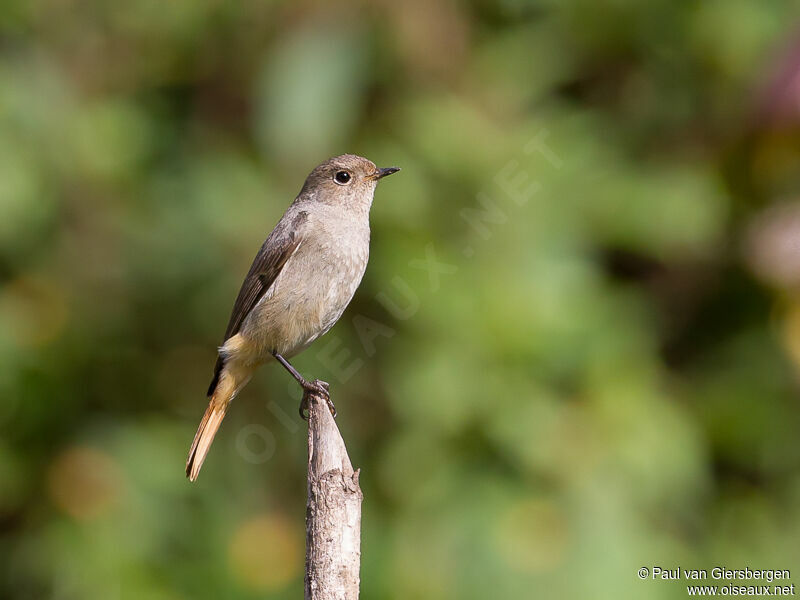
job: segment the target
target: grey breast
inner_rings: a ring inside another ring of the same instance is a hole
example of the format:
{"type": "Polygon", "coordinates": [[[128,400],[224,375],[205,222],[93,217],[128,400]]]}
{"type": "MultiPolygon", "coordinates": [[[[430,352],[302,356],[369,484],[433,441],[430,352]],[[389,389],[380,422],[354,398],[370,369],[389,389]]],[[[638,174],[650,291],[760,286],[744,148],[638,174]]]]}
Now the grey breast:
{"type": "MultiPolygon", "coordinates": [[[[308,271],[314,274],[313,292],[309,295],[319,308],[318,319],[318,336],[329,330],[341,315],[351,300],[363,277],[369,257],[369,228],[368,219],[353,218],[353,215],[330,214],[307,239],[308,243],[301,257],[298,252],[297,260],[304,261],[308,271]]],[[[328,214],[336,211],[328,209],[328,214]]]]}
{"type": "Polygon", "coordinates": [[[310,217],[302,236],[302,242],[270,289],[255,309],[247,328],[249,336],[258,339],[265,350],[276,350],[288,358],[300,352],[334,325],[350,302],[365,272],[369,253],[369,227],[367,219],[355,219],[338,214],[330,207],[318,207],[310,217]]]}

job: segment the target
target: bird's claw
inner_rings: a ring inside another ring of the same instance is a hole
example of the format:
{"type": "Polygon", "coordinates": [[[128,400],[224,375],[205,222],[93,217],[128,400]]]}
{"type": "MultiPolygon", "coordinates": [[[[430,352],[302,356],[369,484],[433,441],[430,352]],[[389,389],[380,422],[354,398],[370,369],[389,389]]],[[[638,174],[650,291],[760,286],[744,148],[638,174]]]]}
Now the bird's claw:
{"type": "Polygon", "coordinates": [[[321,380],[317,379],[312,382],[305,381],[301,384],[304,390],[304,394],[299,407],[299,414],[304,421],[308,419],[306,413],[309,409],[309,394],[316,394],[322,396],[325,400],[333,417],[337,417],[337,412],[334,404],[330,397],[329,388],[329,384],[321,380]]]}

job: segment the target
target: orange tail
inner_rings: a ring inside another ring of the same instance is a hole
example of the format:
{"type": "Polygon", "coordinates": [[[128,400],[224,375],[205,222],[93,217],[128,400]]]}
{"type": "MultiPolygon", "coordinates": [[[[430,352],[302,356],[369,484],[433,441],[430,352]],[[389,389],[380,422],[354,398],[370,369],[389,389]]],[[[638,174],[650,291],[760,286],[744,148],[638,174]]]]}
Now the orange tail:
{"type": "Polygon", "coordinates": [[[190,481],[196,480],[215,436],[220,426],[232,399],[240,387],[246,383],[249,378],[249,374],[242,380],[237,381],[230,370],[224,369],[197,431],[190,449],[186,465],[186,474],[190,481]]]}
{"type": "Polygon", "coordinates": [[[190,481],[195,481],[206,457],[216,433],[219,428],[227,410],[227,403],[222,406],[215,406],[212,400],[203,417],[193,441],[187,460],[186,467],[186,474],[190,481]]]}

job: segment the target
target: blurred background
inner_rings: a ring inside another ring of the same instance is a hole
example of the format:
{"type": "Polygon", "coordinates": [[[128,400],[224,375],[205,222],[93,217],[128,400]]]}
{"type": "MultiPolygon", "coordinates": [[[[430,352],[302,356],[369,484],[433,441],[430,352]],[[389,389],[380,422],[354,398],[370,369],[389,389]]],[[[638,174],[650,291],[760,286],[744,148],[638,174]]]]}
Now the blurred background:
{"type": "Polygon", "coordinates": [[[685,598],[684,584],[638,580],[640,566],[794,569],[800,562],[800,10],[796,1],[712,0],[698,2],[602,0],[349,2],[5,0],[0,15],[0,597],[19,599],[249,599],[301,597],[303,576],[306,442],[297,386],[279,367],[264,368],[237,398],[195,486],[184,479],[184,458],[203,411],[215,356],[235,295],[255,252],[316,163],[349,151],[404,170],[380,185],[372,212],[372,258],[360,290],[339,325],[295,362],[302,373],[330,381],[342,430],[363,488],[362,596],[369,599],[602,598],[685,598]]]}

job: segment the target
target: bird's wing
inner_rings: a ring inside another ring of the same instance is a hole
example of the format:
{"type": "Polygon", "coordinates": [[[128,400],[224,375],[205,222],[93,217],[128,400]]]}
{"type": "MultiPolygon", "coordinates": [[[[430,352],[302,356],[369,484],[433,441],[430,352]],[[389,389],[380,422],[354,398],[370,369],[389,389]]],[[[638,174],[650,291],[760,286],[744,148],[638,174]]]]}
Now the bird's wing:
{"type": "MultiPolygon", "coordinates": [[[[299,247],[302,241],[302,230],[309,213],[301,211],[289,221],[279,223],[261,247],[255,258],[238,294],[225,334],[223,343],[238,332],[244,320],[275,281],[287,261],[299,247]]],[[[224,361],[220,355],[215,366],[214,375],[207,395],[212,396],[217,384],[224,361]]]]}

